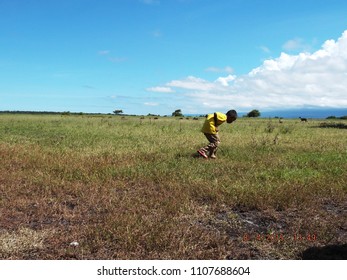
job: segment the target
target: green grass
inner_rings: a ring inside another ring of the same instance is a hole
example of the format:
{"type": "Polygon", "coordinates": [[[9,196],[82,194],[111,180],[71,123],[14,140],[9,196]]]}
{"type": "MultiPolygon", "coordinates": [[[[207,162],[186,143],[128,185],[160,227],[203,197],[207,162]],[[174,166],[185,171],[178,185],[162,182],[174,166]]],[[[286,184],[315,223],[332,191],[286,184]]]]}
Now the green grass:
{"type": "Polygon", "coordinates": [[[346,243],[347,144],[346,131],[333,127],[320,127],[319,119],[303,123],[296,120],[283,120],[282,124],[275,119],[239,119],[231,126],[225,123],[221,128],[222,143],[216,160],[205,160],[194,156],[197,149],[207,142],[200,130],[203,120],[164,118],[155,119],[134,117],[106,116],[0,115],[0,229],[0,234],[5,241],[11,235],[14,245],[0,243],[0,257],[4,259],[223,259],[297,259],[309,247],[346,243]],[[282,234],[283,240],[259,240],[258,236],[282,234]],[[40,236],[40,246],[28,246],[30,237],[40,236]],[[302,239],[294,240],[294,234],[318,236],[315,240],[302,239]],[[23,248],[19,248],[23,232],[27,232],[23,248]],[[79,247],[69,246],[72,241],[78,241],[79,247]],[[245,241],[245,235],[252,237],[245,241]]]}

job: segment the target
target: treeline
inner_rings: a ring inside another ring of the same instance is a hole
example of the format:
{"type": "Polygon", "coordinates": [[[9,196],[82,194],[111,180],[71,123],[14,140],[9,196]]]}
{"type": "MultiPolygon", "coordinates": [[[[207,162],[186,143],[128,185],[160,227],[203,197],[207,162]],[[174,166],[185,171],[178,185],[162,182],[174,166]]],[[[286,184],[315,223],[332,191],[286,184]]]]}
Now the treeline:
{"type": "Polygon", "coordinates": [[[74,112],[66,111],[62,112],[46,111],[11,111],[7,110],[9,111],[0,111],[0,114],[25,114],[44,115],[112,115],[109,113],[110,114],[100,113],[92,113],[74,112]]]}
{"type": "Polygon", "coordinates": [[[334,116],[330,116],[326,118],[329,119],[342,119],[346,120],[347,118],[347,116],[338,117],[334,116]]]}

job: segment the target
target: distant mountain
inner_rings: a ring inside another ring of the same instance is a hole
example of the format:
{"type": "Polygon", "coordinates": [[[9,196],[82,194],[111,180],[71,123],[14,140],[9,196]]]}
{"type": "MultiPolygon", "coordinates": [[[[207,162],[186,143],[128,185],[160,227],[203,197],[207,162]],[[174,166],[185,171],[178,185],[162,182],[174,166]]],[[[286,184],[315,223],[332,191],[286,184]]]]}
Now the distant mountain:
{"type": "Polygon", "coordinates": [[[324,119],[330,116],[342,117],[347,115],[347,108],[299,108],[301,109],[281,110],[267,111],[261,112],[261,117],[274,117],[293,118],[297,118],[301,117],[306,118],[313,118],[324,119]]]}
{"type": "MultiPolygon", "coordinates": [[[[347,116],[347,108],[301,108],[299,109],[294,109],[272,110],[259,110],[261,114],[260,118],[272,118],[276,117],[287,118],[300,118],[298,117],[308,118],[325,119],[330,116],[340,117],[347,116]]],[[[248,114],[248,112],[239,111],[238,114],[240,118],[248,114]]],[[[206,112],[201,114],[184,114],[184,116],[195,116],[206,115],[206,112]]],[[[212,111],[207,113],[212,113],[212,111]]]]}

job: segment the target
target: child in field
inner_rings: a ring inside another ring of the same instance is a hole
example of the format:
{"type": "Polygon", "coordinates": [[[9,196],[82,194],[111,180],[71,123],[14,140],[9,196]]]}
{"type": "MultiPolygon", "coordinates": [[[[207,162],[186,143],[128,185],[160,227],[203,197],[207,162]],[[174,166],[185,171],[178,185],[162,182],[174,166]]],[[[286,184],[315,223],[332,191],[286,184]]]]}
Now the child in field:
{"type": "Polygon", "coordinates": [[[220,143],[220,139],[218,134],[219,126],[225,122],[230,123],[234,122],[237,118],[237,112],[234,110],[230,110],[225,114],[218,112],[212,114],[208,114],[205,121],[201,131],[202,131],[210,143],[206,146],[201,148],[197,151],[199,155],[207,159],[209,156],[211,159],[215,159],[217,150],[220,143]]]}

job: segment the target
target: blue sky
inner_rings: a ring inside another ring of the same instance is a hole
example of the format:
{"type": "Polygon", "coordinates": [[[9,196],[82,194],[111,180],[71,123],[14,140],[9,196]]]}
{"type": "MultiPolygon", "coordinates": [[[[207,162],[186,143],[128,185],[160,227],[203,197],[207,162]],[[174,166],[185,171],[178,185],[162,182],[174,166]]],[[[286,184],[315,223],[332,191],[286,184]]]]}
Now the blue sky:
{"type": "Polygon", "coordinates": [[[23,110],[109,113],[118,108],[129,114],[153,114],[169,115],[176,109],[182,109],[183,113],[206,113],[212,111],[225,111],[233,108],[240,111],[247,111],[252,109],[273,110],[309,107],[314,108],[320,107],[347,108],[347,2],[338,0],[126,0],[0,0],[0,110],[23,110]]]}

